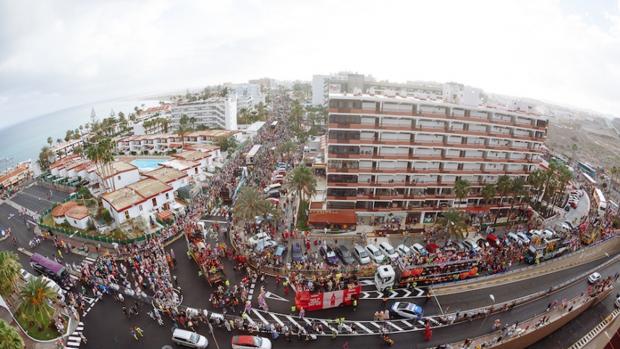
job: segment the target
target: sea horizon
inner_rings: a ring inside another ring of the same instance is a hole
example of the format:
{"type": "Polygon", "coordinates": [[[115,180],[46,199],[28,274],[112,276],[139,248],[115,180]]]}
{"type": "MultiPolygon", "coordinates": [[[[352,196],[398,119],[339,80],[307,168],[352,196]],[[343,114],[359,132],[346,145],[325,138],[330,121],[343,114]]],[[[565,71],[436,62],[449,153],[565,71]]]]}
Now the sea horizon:
{"type": "Polygon", "coordinates": [[[79,126],[90,122],[91,110],[95,110],[97,121],[109,116],[112,109],[117,114],[121,111],[126,114],[133,111],[135,106],[141,107],[157,105],[159,100],[135,97],[124,97],[120,98],[85,103],[65,108],[36,116],[5,127],[0,128],[0,172],[23,161],[36,161],[41,148],[47,144],[47,137],[52,137],[54,141],[59,138],[63,139],[67,130],[79,128],[79,126]]]}

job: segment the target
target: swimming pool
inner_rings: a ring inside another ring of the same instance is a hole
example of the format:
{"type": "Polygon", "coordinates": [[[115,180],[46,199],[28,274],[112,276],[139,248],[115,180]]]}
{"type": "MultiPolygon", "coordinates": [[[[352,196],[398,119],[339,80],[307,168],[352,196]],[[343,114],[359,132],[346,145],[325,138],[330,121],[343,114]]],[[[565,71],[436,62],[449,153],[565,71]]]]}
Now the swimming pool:
{"type": "Polygon", "coordinates": [[[159,159],[138,159],[131,161],[131,165],[132,164],[137,167],[141,171],[147,171],[156,169],[160,167],[160,163],[165,162],[165,160],[159,159]]]}

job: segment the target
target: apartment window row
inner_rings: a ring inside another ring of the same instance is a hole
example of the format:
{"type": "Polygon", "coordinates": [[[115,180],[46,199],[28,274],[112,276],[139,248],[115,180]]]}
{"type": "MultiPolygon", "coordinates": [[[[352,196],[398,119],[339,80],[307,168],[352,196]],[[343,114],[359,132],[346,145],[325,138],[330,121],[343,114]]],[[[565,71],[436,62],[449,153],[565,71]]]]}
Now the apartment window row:
{"type": "MultiPolygon", "coordinates": [[[[461,175],[451,174],[377,174],[336,174],[328,173],[327,178],[328,182],[328,186],[336,186],[339,184],[356,184],[365,185],[380,184],[408,185],[432,186],[436,185],[438,186],[454,184],[457,179],[466,180],[472,185],[480,185],[496,183],[501,174],[465,174],[461,175]]],[[[526,175],[514,175],[510,178],[515,178],[520,177],[525,179],[526,175]]],[[[531,167],[528,174],[532,169],[531,167]]]]}

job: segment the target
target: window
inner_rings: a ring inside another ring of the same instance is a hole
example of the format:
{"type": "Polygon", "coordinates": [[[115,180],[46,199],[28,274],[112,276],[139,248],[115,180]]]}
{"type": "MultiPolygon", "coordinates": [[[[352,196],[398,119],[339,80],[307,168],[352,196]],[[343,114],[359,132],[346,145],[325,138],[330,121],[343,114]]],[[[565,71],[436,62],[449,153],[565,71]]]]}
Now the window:
{"type": "Polygon", "coordinates": [[[167,193],[165,194],[166,200],[169,200],[169,193],[167,193]]]}
{"type": "Polygon", "coordinates": [[[125,219],[128,220],[130,219],[129,212],[127,209],[124,213],[125,215],[125,219]]]}
{"type": "Polygon", "coordinates": [[[195,168],[194,170],[196,175],[198,172],[198,168],[195,168]]]}
{"type": "Polygon", "coordinates": [[[139,205],[139,211],[143,211],[143,206],[141,205],[139,205]]]}
{"type": "Polygon", "coordinates": [[[157,205],[157,200],[158,199],[154,198],[152,200],[152,204],[155,208],[157,205]]]}
{"type": "Polygon", "coordinates": [[[121,180],[121,176],[120,175],[116,177],[118,178],[116,179],[121,180]]]}

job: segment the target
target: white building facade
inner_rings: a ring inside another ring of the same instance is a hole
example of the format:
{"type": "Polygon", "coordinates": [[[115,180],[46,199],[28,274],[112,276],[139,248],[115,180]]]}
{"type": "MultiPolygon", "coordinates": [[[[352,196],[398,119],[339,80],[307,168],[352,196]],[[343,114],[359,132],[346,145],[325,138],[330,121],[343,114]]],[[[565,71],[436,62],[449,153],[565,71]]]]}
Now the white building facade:
{"type": "Polygon", "coordinates": [[[237,98],[236,94],[232,93],[225,97],[217,97],[191,102],[183,102],[173,105],[171,112],[172,129],[178,129],[179,121],[183,115],[187,115],[187,117],[196,119],[195,126],[203,126],[211,128],[219,128],[229,130],[237,130],[237,98]]]}

